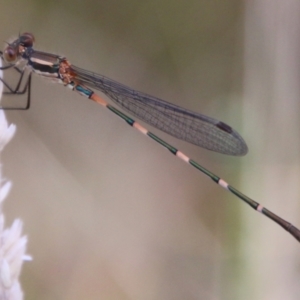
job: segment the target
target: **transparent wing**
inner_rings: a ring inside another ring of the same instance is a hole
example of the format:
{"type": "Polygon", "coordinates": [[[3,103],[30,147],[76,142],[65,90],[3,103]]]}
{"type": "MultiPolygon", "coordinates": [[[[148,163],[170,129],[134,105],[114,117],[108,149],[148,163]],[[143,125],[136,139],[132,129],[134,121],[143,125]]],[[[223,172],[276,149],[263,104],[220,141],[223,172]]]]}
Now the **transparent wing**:
{"type": "Polygon", "coordinates": [[[248,150],[246,143],[243,139],[236,131],[226,124],[214,119],[198,113],[193,112],[160,99],[132,89],[126,86],[104,76],[87,71],[75,66],[71,66],[72,70],[75,74],[76,79],[86,86],[96,89],[102,92],[106,95],[119,106],[141,120],[177,138],[207,149],[221,153],[231,155],[245,155],[248,150]]]}

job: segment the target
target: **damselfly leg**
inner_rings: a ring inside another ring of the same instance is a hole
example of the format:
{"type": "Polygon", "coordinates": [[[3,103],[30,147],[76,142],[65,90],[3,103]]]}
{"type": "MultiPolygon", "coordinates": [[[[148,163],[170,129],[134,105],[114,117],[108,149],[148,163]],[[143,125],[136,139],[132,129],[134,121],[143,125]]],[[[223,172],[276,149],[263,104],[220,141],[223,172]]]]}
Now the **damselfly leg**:
{"type": "MultiPolygon", "coordinates": [[[[0,109],[9,110],[27,110],[30,108],[31,92],[31,70],[28,74],[25,67],[21,68],[13,64],[8,64],[0,68],[3,72],[3,74],[7,74],[10,70],[14,73],[17,73],[18,77],[17,84],[16,82],[15,87],[6,80],[5,79],[0,77],[0,79],[3,84],[5,88],[3,94],[7,96],[16,95],[23,95],[27,93],[27,99],[25,105],[26,106],[18,106],[14,107],[10,106],[0,106],[0,109]]],[[[2,53],[1,51],[0,54],[1,58],[3,61],[2,53]]]]}

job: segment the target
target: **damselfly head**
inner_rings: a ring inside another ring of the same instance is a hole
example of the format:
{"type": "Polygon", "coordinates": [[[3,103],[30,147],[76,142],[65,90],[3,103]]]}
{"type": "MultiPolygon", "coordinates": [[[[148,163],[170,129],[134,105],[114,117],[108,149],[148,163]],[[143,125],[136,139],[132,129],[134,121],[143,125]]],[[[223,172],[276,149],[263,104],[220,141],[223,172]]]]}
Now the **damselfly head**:
{"type": "Polygon", "coordinates": [[[27,48],[30,47],[32,47],[34,42],[35,42],[35,40],[34,36],[30,33],[24,33],[21,35],[20,36],[18,40],[19,40],[19,45],[20,45],[27,48]]]}
{"type": "Polygon", "coordinates": [[[18,49],[17,47],[14,47],[14,45],[8,45],[4,50],[3,54],[3,58],[4,58],[6,62],[13,63],[18,57],[19,56],[18,49]]]}
{"type": "Polygon", "coordinates": [[[35,40],[34,36],[30,33],[24,33],[19,36],[19,38],[8,44],[4,50],[3,54],[3,58],[4,58],[6,62],[12,63],[16,61],[26,50],[27,48],[31,48],[32,47],[35,40]]]}

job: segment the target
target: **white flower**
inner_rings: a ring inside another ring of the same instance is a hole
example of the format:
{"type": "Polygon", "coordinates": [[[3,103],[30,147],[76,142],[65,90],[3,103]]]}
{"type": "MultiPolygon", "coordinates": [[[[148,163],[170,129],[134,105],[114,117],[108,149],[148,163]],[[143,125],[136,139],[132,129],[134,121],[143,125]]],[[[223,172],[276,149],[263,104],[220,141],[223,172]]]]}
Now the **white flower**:
{"type": "MultiPolygon", "coordinates": [[[[0,99],[1,99],[3,91],[3,85],[1,81],[0,83],[0,99]]],[[[4,71],[0,70],[0,78],[3,78],[3,72],[4,71]]],[[[2,60],[0,60],[0,67],[2,67],[2,60]]]]}
{"type": "MultiPolygon", "coordinates": [[[[30,256],[26,255],[27,237],[22,235],[22,222],[18,219],[15,220],[10,228],[4,228],[4,216],[2,212],[2,203],[11,188],[11,183],[2,179],[1,168],[0,169],[0,300],[23,300],[23,293],[19,281],[18,281],[21,270],[22,264],[24,260],[31,260],[30,256]]],[[[10,141],[14,134],[16,129],[15,125],[8,126],[3,110],[0,110],[0,153],[6,144],[10,141]]],[[[3,85],[0,80],[0,100],[3,92],[3,85]]],[[[3,75],[3,73],[0,69],[0,79],[3,75]]],[[[0,58],[0,67],[2,66],[2,62],[0,58]]]]}

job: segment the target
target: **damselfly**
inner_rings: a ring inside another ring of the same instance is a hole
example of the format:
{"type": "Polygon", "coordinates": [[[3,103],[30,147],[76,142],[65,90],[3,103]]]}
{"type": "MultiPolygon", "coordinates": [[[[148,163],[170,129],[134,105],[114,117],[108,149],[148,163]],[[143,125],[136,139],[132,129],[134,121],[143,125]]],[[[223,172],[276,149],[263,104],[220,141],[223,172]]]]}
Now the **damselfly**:
{"type": "MultiPolygon", "coordinates": [[[[225,154],[238,156],[247,154],[248,148],[242,137],[228,125],[222,122],[198,113],[193,112],[144,93],[136,91],[104,76],[82,69],[71,64],[65,57],[45,52],[38,51],[33,48],[35,40],[31,33],[24,33],[15,40],[7,45],[3,52],[0,52],[1,58],[6,64],[0,69],[4,71],[12,68],[19,73],[19,79],[15,88],[9,85],[4,79],[0,78],[7,90],[6,94],[14,95],[27,93],[27,105],[19,109],[29,109],[32,71],[44,77],[49,78],[68,87],[91,100],[104,106],[142,133],[148,136],[167,149],[174,155],[196,168],[222,187],[229,191],[248,204],[254,209],[276,222],[300,241],[300,230],[291,224],[271,212],[255,201],[245,195],[168,143],[149,131],[130,117],[106,102],[103,98],[96,94],[93,89],[99,90],[106,95],[114,102],[122,108],[139,119],[177,138],[213,151],[225,154]],[[30,69],[28,77],[24,76],[26,69],[30,69]]],[[[5,109],[17,109],[14,107],[6,107],[5,109]]]]}

